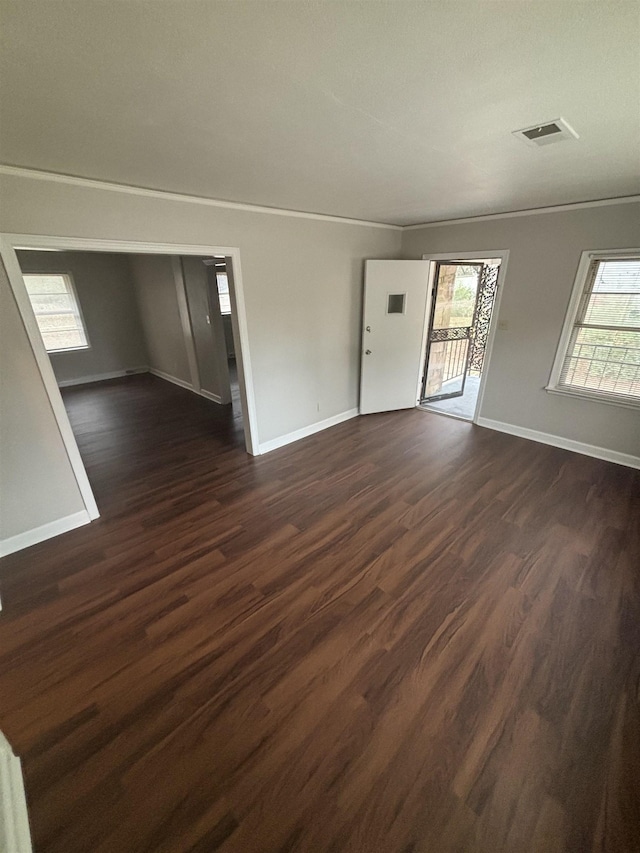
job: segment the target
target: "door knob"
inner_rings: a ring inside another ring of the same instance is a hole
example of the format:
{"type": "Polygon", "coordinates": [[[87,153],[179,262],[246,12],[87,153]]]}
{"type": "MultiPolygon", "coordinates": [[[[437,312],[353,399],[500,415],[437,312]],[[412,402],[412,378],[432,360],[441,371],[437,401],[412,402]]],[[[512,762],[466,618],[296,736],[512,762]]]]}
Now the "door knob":
{"type": "Polygon", "coordinates": [[[372,353],[373,352],[369,349],[368,348],[365,352],[366,355],[368,355],[372,353]]]}

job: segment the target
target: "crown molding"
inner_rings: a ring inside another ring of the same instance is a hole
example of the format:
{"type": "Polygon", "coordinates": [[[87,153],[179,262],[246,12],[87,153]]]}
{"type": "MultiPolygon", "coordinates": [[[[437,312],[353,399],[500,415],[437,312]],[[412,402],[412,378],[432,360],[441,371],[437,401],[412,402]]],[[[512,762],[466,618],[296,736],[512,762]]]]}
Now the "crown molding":
{"type": "Polygon", "coordinates": [[[640,202],[640,195],[633,195],[505,212],[418,223],[407,225],[400,225],[315,213],[215,199],[206,197],[147,188],[10,165],[0,163],[0,174],[117,192],[131,195],[161,199],[248,212],[314,220],[399,231],[406,231],[542,214],[557,213],[620,204],[640,202]]]}
{"type": "Polygon", "coordinates": [[[573,203],[491,214],[486,214],[460,218],[412,224],[403,226],[403,231],[417,230],[421,229],[493,220],[544,214],[557,213],[597,207],[640,202],[640,195],[630,195],[614,198],[602,199],[573,203]]]}
{"type": "Polygon", "coordinates": [[[0,174],[11,176],[52,182],[75,186],[105,190],[144,197],[161,199],[254,213],[266,214],[352,225],[402,231],[402,226],[365,220],[265,206],[221,200],[199,196],[134,186],[15,166],[0,163],[0,174]]]}

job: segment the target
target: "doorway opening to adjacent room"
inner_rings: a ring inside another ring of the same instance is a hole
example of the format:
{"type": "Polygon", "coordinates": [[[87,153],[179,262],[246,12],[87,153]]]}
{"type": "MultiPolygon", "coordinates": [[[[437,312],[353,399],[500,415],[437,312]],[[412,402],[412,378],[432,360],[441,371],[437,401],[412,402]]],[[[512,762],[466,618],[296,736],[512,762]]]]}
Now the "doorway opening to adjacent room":
{"type": "Polygon", "coordinates": [[[235,248],[170,244],[140,244],[132,242],[0,234],[2,259],[85,506],[87,520],[98,518],[101,510],[122,511],[141,494],[138,482],[154,470],[170,484],[173,470],[180,476],[187,467],[196,472],[208,464],[207,456],[246,450],[251,455],[259,454],[254,395],[239,254],[235,248]]]}
{"type": "Polygon", "coordinates": [[[436,261],[433,273],[433,282],[426,340],[424,368],[420,394],[420,406],[430,411],[472,421],[476,413],[492,314],[496,298],[501,258],[488,259],[436,261]]]}

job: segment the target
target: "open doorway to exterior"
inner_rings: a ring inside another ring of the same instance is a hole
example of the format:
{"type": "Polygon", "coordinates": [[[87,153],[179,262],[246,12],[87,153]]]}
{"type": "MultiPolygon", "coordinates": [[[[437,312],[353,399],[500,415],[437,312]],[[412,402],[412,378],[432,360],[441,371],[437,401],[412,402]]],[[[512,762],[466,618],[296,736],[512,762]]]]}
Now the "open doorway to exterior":
{"type": "Polygon", "coordinates": [[[426,340],[425,358],[419,406],[431,411],[467,420],[474,420],[477,410],[491,319],[496,299],[501,258],[435,261],[430,312],[426,340]]]}
{"type": "Polygon", "coordinates": [[[483,394],[494,340],[500,299],[507,267],[509,250],[496,250],[487,252],[425,255],[422,260],[367,260],[365,265],[360,396],[360,414],[370,414],[418,407],[478,422],[481,415],[483,394]],[[467,411],[451,412],[446,408],[461,401],[468,404],[467,411]]]}

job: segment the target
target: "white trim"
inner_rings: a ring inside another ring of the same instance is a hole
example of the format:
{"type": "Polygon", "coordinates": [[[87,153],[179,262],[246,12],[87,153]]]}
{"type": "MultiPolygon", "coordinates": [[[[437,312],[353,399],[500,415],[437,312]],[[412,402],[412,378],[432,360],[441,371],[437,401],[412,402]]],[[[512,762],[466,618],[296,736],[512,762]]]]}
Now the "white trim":
{"type": "Polygon", "coordinates": [[[192,392],[207,399],[222,405],[222,400],[220,396],[202,389],[195,388],[190,382],[185,381],[165,372],[155,368],[149,368],[148,372],[155,376],[192,392]]]}
{"type": "Polygon", "coordinates": [[[635,456],[600,447],[531,429],[486,418],[478,418],[477,425],[483,427],[556,447],[610,462],[633,468],[640,469],[640,457],[635,456]]]}
{"type": "Polygon", "coordinates": [[[63,380],[58,383],[58,387],[68,387],[81,385],[110,380],[116,378],[121,378],[132,375],[139,375],[145,373],[150,373],[157,377],[189,390],[218,404],[222,404],[222,398],[217,394],[201,389],[194,388],[192,384],[188,382],[158,369],[145,366],[107,373],[67,380],[63,380]]]}
{"type": "Polygon", "coordinates": [[[417,223],[403,226],[403,231],[417,230],[421,229],[486,221],[543,214],[558,213],[591,208],[640,202],[640,195],[630,195],[616,198],[611,198],[534,208],[515,211],[471,216],[445,220],[417,223]]]}
{"type": "Polygon", "coordinates": [[[360,226],[397,230],[402,230],[402,226],[391,224],[339,216],[243,203],[141,187],[38,170],[0,164],[0,173],[5,175],[53,182],[82,187],[113,191],[132,195],[197,204],[247,212],[301,218],[360,226]]]}
{"type": "Polygon", "coordinates": [[[509,253],[509,249],[501,249],[499,250],[492,250],[488,252],[485,250],[458,252],[442,252],[422,255],[422,260],[445,261],[452,261],[459,260],[463,261],[484,260],[496,258],[501,258],[509,253]]]}
{"type": "Polygon", "coordinates": [[[125,369],[114,371],[93,375],[89,375],[72,379],[62,380],[58,381],[58,387],[62,388],[105,381],[112,379],[119,378],[131,375],[145,373],[150,370],[146,365],[133,368],[125,369]]]}
{"type": "Polygon", "coordinates": [[[605,394],[595,391],[590,391],[586,390],[582,393],[579,389],[546,386],[544,390],[552,394],[600,403],[607,405],[632,409],[636,410],[640,409],[640,400],[629,397],[612,398],[610,394],[605,394]]]}
{"type": "MultiPolygon", "coordinates": [[[[232,334],[234,345],[234,354],[238,375],[239,390],[243,417],[243,427],[247,451],[253,455],[258,455],[260,451],[257,423],[257,413],[251,360],[249,356],[249,340],[240,255],[239,249],[232,249],[225,252],[226,267],[232,311],[232,334]]],[[[223,252],[215,252],[212,254],[223,254],[223,252]]]]}
{"type": "Polygon", "coordinates": [[[339,414],[263,443],[260,446],[260,453],[264,454],[319,432],[341,423],[358,416],[360,412],[356,407],[339,414]]]}
{"type": "Polygon", "coordinates": [[[40,170],[14,166],[0,163],[0,173],[9,176],[48,181],[82,187],[106,190],[132,195],[155,198],[249,212],[301,218],[360,226],[402,231],[491,220],[567,211],[638,202],[640,195],[633,195],[548,206],[522,210],[470,216],[452,219],[400,225],[346,217],[229,201],[105,181],[40,170]]]}
{"type": "Polygon", "coordinates": [[[33,353],[73,472],[88,515],[92,519],[99,518],[99,513],[93,493],[61,395],[48,353],[46,351],[25,285],[21,270],[10,235],[0,233],[0,253],[33,353]]]}
{"type": "Polygon", "coordinates": [[[181,379],[158,369],[150,367],[149,372],[153,375],[164,380],[195,393],[197,393],[196,390],[190,382],[181,379]]]}
{"type": "MultiPolygon", "coordinates": [[[[498,328],[498,319],[510,252],[507,248],[500,250],[484,250],[472,252],[455,252],[426,254],[422,255],[423,260],[427,260],[434,264],[439,261],[489,259],[500,258],[501,262],[499,270],[495,296],[490,321],[483,363],[475,409],[471,422],[478,424],[483,403],[488,373],[493,350],[496,332],[498,328]]],[[[430,308],[431,288],[429,289],[426,322],[428,327],[430,315],[430,308]]],[[[428,328],[426,329],[424,339],[424,351],[422,356],[421,369],[426,357],[426,341],[428,328]]]]}
{"type": "Polygon", "coordinates": [[[203,397],[216,403],[222,405],[223,401],[221,396],[212,392],[207,391],[201,387],[199,390],[193,389],[198,395],[203,397]]]}
{"type": "Polygon", "coordinates": [[[570,341],[576,317],[584,292],[588,274],[592,261],[600,259],[624,257],[635,257],[640,255],[640,248],[629,248],[627,249],[597,250],[588,250],[581,253],[580,259],[556,352],[548,384],[544,389],[549,392],[572,396],[591,401],[634,408],[640,407],[640,401],[635,403],[627,398],[616,399],[609,396],[605,399],[597,392],[582,391],[570,387],[560,386],[559,381],[565,357],[570,341]]]}
{"type": "Polygon", "coordinates": [[[55,520],[0,541],[0,557],[2,557],[62,534],[91,522],[92,518],[86,509],[55,520]]]}
{"type": "Polygon", "coordinates": [[[30,340],[54,411],[59,413],[58,422],[68,425],[61,431],[70,459],[77,456],[78,466],[73,469],[79,482],[85,477],[81,490],[88,510],[92,500],[96,518],[98,513],[89,483],[49,360],[43,345],[28,298],[14,248],[112,252],[123,253],[178,255],[223,255],[231,262],[228,266],[229,282],[232,306],[235,310],[232,319],[235,352],[243,413],[243,425],[247,452],[252,455],[258,455],[260,446],[247,323],[239,248],[194,244],[155,243],[26,234],[0,233],[0,253],[4,260],[8,276],[27,330],[31,327],[30,340]],[[50,381],[44,379],[50,374],[50,381]]]}
{"type": "Polygon", "coordinates": [[[32,849],[26,799],[20,760],[14,753],[4,735],[0,731],[0,849],[9,853],[31,853],[32,849]]]}
{"type": "MultiPolygon", "coordinates": [[[[84,318],[81,304],[77,292],[73,275],[71,271],[62,272],[64,271],[55,270],[51,272],[39,270],[34,271],[22,270],[23,278],[28,277],[42,277],[46,276],[57,277],[65,279],[72,298],[74,310],[72,314],[79,322],[80,328],[85,338],[85,344],[80,346],[64,347],[52,350],[46,349],[47,353],[57,355],[58,353],[82,351],[92,349],[91,344],[86,323],[84,318]]],[[[38,317],[43,315],[36,315],[36,322],[38,317]]]]}
{"type": "Polygon", "coordinates": [[[144,241],[128,241],[97,238],[62,237],[56,236],[12,233],[1,234],[10,242],[14,249],[30,251],[38,250],[69,251],[85,251],[124,254],[149,254],[176,255],[187,254],[198,255],[223,254],[228,255],[235,250],[231,247],[220,247],[199,244],[159,243],[152,243],[144,241]]]}

